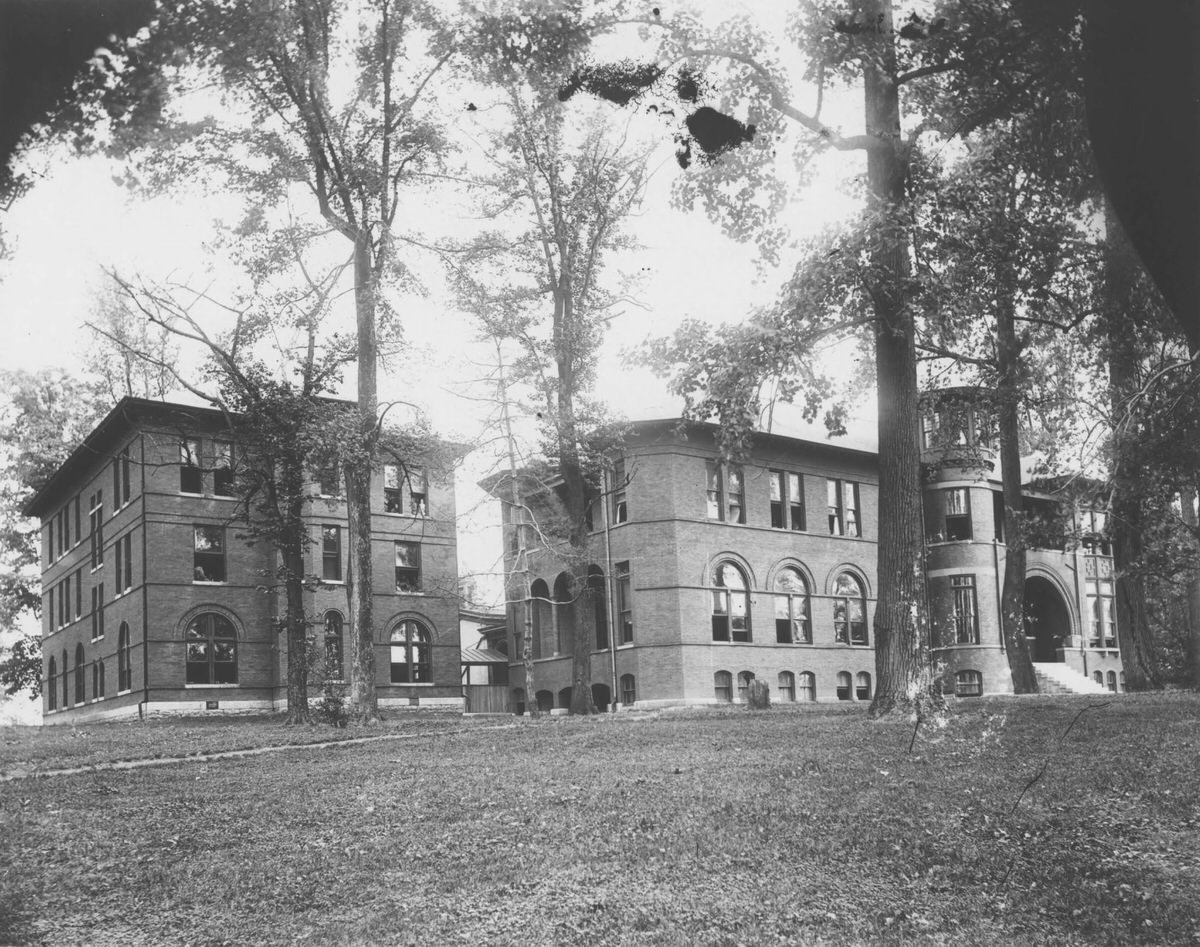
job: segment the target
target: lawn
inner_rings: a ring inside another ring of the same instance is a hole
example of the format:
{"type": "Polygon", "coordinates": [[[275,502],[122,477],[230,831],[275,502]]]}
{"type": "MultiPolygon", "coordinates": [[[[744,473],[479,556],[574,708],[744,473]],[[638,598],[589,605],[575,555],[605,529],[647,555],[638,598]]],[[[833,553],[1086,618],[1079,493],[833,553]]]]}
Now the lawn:
{"type": "MultiPolygon", "coordinates": [[[[398,739],[143,769],[25,778],[0,784],[0,943],[62,945],[639,944],[1195,944],[1200,942],[1200,786],[1196,778],[1200,697],[1178,694],[1104,699],[1020,699],[961,702],[943,723],[914,733],[907,721],[871,722],[860,709],[821,705],[754,714],[736,709],[535,720],[397,716],[384,732],[398,739]]],[[[194,751],[209,737],[214,748],[325,739],[332,731],[248,722],[129,724],[38,732],[7,730],[1,770],[47,768],[57,740],[74,762],[194,751]]]]}

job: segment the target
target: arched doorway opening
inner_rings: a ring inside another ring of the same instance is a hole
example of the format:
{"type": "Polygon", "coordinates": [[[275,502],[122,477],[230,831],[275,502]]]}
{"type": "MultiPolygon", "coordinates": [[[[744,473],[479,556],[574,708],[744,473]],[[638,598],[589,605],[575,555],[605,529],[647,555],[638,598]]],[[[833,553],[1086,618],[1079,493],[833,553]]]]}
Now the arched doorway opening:
{"type": "Polygon", "coordinates": [[[1060,652],[1065,640],[1072,632],[1070,614],[1062,595],[1050,580],[1038,576],[1029,576],[1026,581],[1025,598],[1025,633],[1030,642],[1033,662],[1054,662],[1064,660],[1060,652]]]}

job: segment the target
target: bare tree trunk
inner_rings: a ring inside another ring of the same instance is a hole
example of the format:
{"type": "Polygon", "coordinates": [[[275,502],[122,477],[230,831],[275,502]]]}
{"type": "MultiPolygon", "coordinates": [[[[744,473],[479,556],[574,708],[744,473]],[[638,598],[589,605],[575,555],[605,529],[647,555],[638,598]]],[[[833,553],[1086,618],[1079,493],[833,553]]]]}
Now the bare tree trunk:
{"type": "Polygon", "coordinates": [[[371,485],[375,456],[378,405],[375,285],[370,260],[369,233],[360,233],[355,243],[355,291],[357,334],[357,378],[358,382],[359,440],[344,464],[352,577],[352,611],[351,658],[349,664],[349,717],[357,723],[369,725],[380,721],[376,688],[375,633],[373,614],[373,588],[371,485]]]}
{"type": "Polygon", "coordinates": [[[286,616],[285,620],[288,650],[287,681],[287,724],[308,724],[312,722],[308,701],[308,677],[310,666],[308,627],[305,611],[303,582],[304,562],[303,543],[289,540],[283,552],[285,578],[286,616]]]}
{"type": "Polygon", "coordinates": [[[1021,395],[1019,352],[1011,294],[1002,292],[997,313],[998,399],[997,414],[1004,510],[1005,562],[1001,600],[1001,619],[1002,639],[1009,665],[1014,694],[1032,694],[1040,692],[1025,631],[1025,596],[1027,561],[1027,531],[1023,515],[1022,475],[1020,459],[1019,407],[1021,395]]]}
{"type": "Polygon", "coordinates": [[[867,134],[874,139],[868,154],[869,209],[876,232],[872,244],[873,295],[876,320],[876,355],[880,473],[879,498],[878,594],[874,623],[877,685],[871,713],[878,716],[898,709],[922,708],[933,696],[924,560],[924,535],[921,496],[918,395],[913,320],[905,285],[910,273],[908,223],[904,204],[907,161],[901,130],[891,4],[885,0],[869,0],[863,4],[866,22],[879,24],[870,55],[863,60],[867,134]]]}
{"type": "Polygon", "coordinates": [[[1134,474],[1137,462],[1130,434],[1134,427],[1125,416],[1129,408],[1129,399],[1138,389],[1137,373],[1138,347],[1128,308],[1135,304],[1135,288],[1139,264],[1125,232],[1106,204],[1105,305],[1110,389],[1114,419],[1113,441],[1113,493],[1110,522],[1114,559],[1117,633],[1127,691],[1158,690],[1161,686],[1151,626],[1148,617],[1143,579],[1136,573],[1142,549],[1142,506],[1136,490],[1134,474]]]}
{"type": "MultiPolygon", "coordinates": [[[[1187,578],[1187,625],[1186,658],[1188,678],[1193,688],[1200,690],[1200,568],[1193,568],[1187,578]]],[[[1194,536],[1200,536],[1200,518],[1197,514],[1197,490],[1193,487],[1183,491],[1181,497],[1182,518],[1194,536]]],[[[1126,672],[1126,685],[1128,689],[1128,672],[1126,672]]]]}

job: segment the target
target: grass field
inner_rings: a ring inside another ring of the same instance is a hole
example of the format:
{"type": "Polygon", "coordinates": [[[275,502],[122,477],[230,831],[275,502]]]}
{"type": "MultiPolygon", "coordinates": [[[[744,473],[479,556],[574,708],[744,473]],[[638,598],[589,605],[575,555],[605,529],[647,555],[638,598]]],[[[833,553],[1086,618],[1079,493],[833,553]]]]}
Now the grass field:
{"type": "MultiPolygon", "coordinates": [[[[869,721],[861,710],[829,705],[751,713],[735,709],[538,720],[399,715],[381,731],[386,740],[140,769],[27,776],[0,783],[0,944],[93,945],[584,944],[1200,944],[1200,697],[1177,694],[1096,699],[1032,699],[961,702],[941,725],[921,729],[910,752],[911,723],[869,721]]],[[[374,734],[284,727],[273,721],[187,722],[1,731],[0,777],[141,758],[374,734]]]]}

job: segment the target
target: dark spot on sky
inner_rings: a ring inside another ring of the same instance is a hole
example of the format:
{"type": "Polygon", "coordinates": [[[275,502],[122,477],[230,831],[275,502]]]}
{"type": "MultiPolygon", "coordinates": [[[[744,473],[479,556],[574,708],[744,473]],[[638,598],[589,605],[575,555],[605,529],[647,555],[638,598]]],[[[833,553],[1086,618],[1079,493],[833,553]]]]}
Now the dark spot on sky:
{"type": "Polygon", "coordinates": [[[710,107],[703,106],[686,118],[686,126],[692,137],[707,155],[713,156],[753,140],[756,127],[752,124],[745,124],[710,107]]]}
{"type": "Polygon", "coordinates": [[[564,102],[581,89],[620,106],[624,106],[650,89],[662,74],[662,69],[656,65],[625,60],[617,63],[597,65],[584,65],[575,70],[559,90],[558,99],[564,102]]]}
{"type": "Polygon", "coordinates": [[[653,16],[658,17],[661,15],[659,7],[653,7],[652,12],[653,16]]]}
{"type": "Polygon", "coordinates": [[[477,111],[477,106],[473,102],[469,102],[466,107],[466,111],[477,111]]]}

